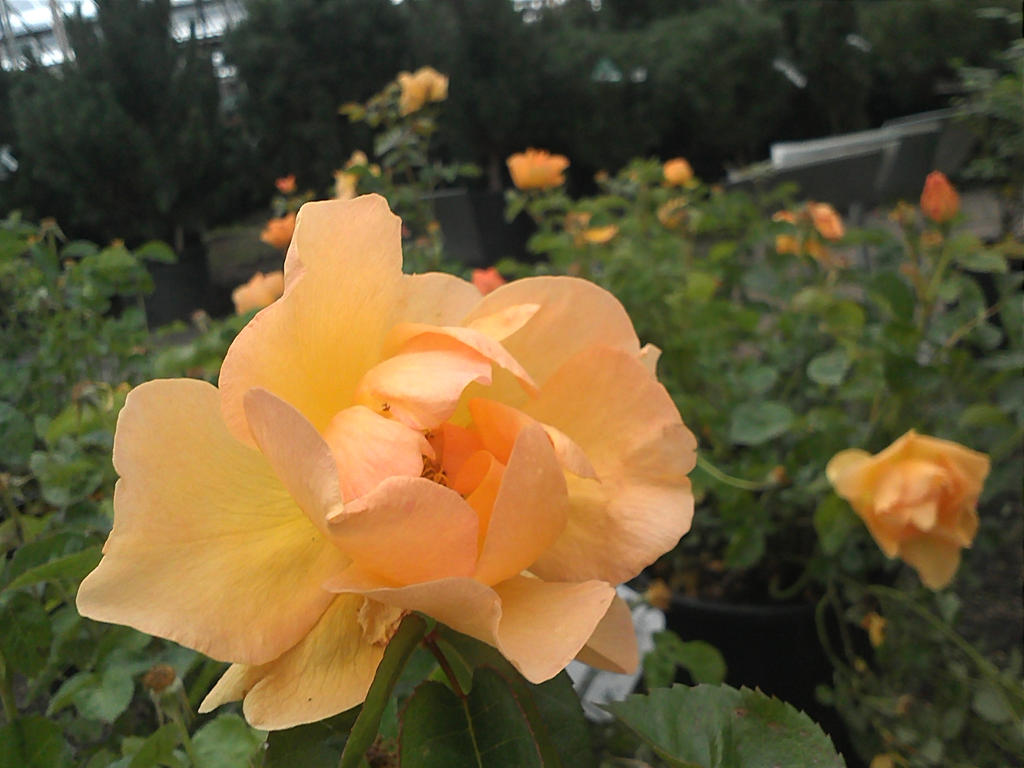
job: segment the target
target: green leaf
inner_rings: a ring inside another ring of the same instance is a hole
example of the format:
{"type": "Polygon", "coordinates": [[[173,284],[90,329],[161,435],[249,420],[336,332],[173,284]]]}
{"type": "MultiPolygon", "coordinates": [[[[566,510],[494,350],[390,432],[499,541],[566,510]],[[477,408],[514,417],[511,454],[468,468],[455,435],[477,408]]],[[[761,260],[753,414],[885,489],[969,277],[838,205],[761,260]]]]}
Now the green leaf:
{"type": "Polygon", "coordinates": [[[99,251],[99,247],[92,242],[83,240],[76,240],[70,242],[61,249],[61,259],[76,258],[82,258],[93,255],[99,251]]]}
{"type": "Polygon", "coordinates": [[[884,303],[893,316],[899,318],[908,318],[912,317],[915,304],[915,297],[912,289],[901,275],[894,270],[887,270],[879,273],[870,280],[869,287],[875,299],[884,303]]]}
{"type": "Polygon", "coordinates": [[[823,552],[827,555],[832,555],[839,552],[850,533],[858,527],[861,523],[846,501],[834,494],[830,494],[819,503],[814,512],[813,523],[821,544],[823,552]]]}
{"type": "Polygon", "coordinates": [[[145,243],[134,251],[135,257],[146,261],[170,264],[177,263],[177,256],[171,247],[164,242],[153,240],[145,243]]]}
{"type": "Polygon", "coordinates": [[[179,726],[174,722],[165,724],[136,746],[135,750],[109,768],[152,768],[170,764],[175,749],[178,745],[180,740],[179,726]]]}
{"type": "Polygon", "coordinates": [[[795,417],[792,411],[783,403],[772,401],[742,403],[733,411],[730,429],[730,440],[734,443],[744,445],[759,445],[784,433],[790,428],[795,417]]]}
{"type": "Polygon", "coordinates": [[[724,562],[727,567],[739,569],[751,567],[757,563],[763,557],[765,550],[765,532],[760,528],[748,523],[733,532],[724,554],[724,562]]]}
{"type": "Polygon", "coordinates": [[[810,379],[823,386],[836,386],[842,382],[850,367],[850,361],[844,349],[838,348],[818,355],[811,359],[807,367],[807,374],[810,379]]]}
{"type": "Polygon", "coordinates": [[[744,370],[739,375],[740,381],[751,395],[758,395],[763,394],[768,391],[774,386],[778,379],[778,374],[777,370],[768,366],[757,366],[744,370]]]}
{"type": "Polygon", "coordinates": [[[568,676],[564,671],[547,682],[537,685],[530,683],[493,647],[443,626],[439,625],[439,644],[458,673],[460,668],[467,669],[470,676],[474,667],[489,667],[498,671],[511,687],[526,715],[541,755],[542,765],[546,768],[586,768],[595,764],[589,726],[586,720],[578,697],[568,676]]]}
{"type": "Polygon", "coordinates": [[[997,724],[1009,723],[1015,720],[1015,715],[1004,694],[988,681],[982,683],[980,687],[973,696],[971,706],[975,713],[990,723],[997,724]]]}
{"type": "Polygon", "coordinates": [[[79,581],[98,564],[102,553],[102,548],[99,544],[83,550],[63,556],[29,569],[25,571],[4,588],[4,591],[17,589],[42,582],[62,580],[79,581]]]}
{"type": "Polygon", "coordinates": [[[63,768],[74,764],[72,753],[58,725],[42,717],[34,716],[19,719],[0,727],[0,768],[63,768]]]}
{"type": "Polygon", "coordinates": [[[17,592],[4,604],[0,607],[0,626],[7,628],[16,627],[17,631],[0,631],[0,648],[9,668],[13,668],[30,677],[39,673],[43,668],[49,655],[52,634],[49,616],[37,599],[25,592],[17,592]]]}
{"type": "Polygon", "coordinates": [[[29,419],[16,408],[8,403],[0,400],[0,432],[3,436],[3,440],[0,444],[0,465],[5,465],[9,468],[25,466],[31,454],[35,438],[33,426],[29,419]]]}
{"type": "Polygon", "coordinates": [[[298,766],[305,768],[337,768],[345,742],[359,712],[359,708],[355,707],[331,718],[310,724],[284,730],[270,732],[267,741],[266,768],[294,768],[298,766]]]}
{"type": "Polygon", "coordinates": [[[766,766],[799,766],[803,768],[841,768],[844,764],[827,736],[809,717],[784,702],[749,689],[736,690],[727,686],[700,685],[691,687],[676,685],[669,689],[656,689],[646,696],[634,695],[621,702],[605,705],[607,709],[648,744],[671,766],[681,768],[741,768],[766,766]]]}
{"type": "Polygon", "coordinates": [[[680,666],[686,669],[692,679],[697,683],[720,683],[724,680],[726,672],[726,664],[720,652],[712,645],[703,641],[684,641],[672,631],[666,630],[653,634],[654,648],[643,658],[644,677],[647,688],[651,689],[671,686],[675,681],[676,668],[680,666]]]}
{"type": "Polygon", "coordinates": [[[998,273],[1005,273],[1009,270],[1006,257],[997,251],[981,249],[962,252],[955,255],[955,260],[958,265],[964,268],[975,272],[998,273]]]}
{"type": "Polygon", "coordinates": [[[80,715],[85,718],[111,723],[125,711],[131,702],[135,688],[130,671],[114,666],[104,669],[103,674],[87,673],[85,678],[78,683],[75,690],[70,697],[80,715]]]}
{"type": "Polygon", "coordinates": [[[697,271],[692,271],[686,275],[685,294],[691,300],[697,302],[706,302],[713,296],[719,285],[719,281],[714,274],[697,271]]]}
{"type": "Polygon", "coordinates": [[[475,766],[479,768],[543,768],[539,750],[524,713],[506,680],[491,668],[481,668],[475,673],[472,691],[463,700],[442,683],[429,681],[420,685],[410,699],[402,716],[400,739],[400,762],[404,765],[415,765],[419,768],[454,768],[458,766],[475,766]]]}
{"type": "Polygon", "coordinates": [[[385,708],[409,658],[426,633],[427,625],[423,618],[411,613],[402,622],[397,632],[388,644],[362,707],[346,743],[339,768],[355,768],[371,745],[376,737],[385,708]]]}
{"type": "Polygon", "coordinates": [[[259,752],[266,739],[266,733],[252,729],[238,714],[224,714],[202,726],[192,737],[196,758],[196,768],[236,768],[253,764],[253,756],[259,752]]]}

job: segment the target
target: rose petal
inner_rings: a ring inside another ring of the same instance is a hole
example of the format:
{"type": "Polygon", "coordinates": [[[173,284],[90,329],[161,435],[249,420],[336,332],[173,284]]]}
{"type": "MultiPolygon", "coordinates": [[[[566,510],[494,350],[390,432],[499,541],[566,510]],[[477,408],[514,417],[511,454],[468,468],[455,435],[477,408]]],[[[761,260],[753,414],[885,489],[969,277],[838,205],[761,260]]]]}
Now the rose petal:
{"type": "Polygon", "coordinates": [[[330,579],[326,587],[335,591],[362,594],[375,600],[407,610],[419,611],[456,630],[493,645],[531,682],[538,683],[554,677],[578,653],[606,613],[615,593],[612,587],[602,582],[552,583],[518,576],[490,588],[473,579],[445,579],[398,588],[374,588],[359,578],[347,579],[344,575],[330,579]]]}
{"type": "Polygon", "coordinates": [[[359,568],[374,574],[392,585],[402,585],[456,576],[469,576],[476,566],[478,529],[477,516],[471,507],[454,491],[424,478],[393,477],[384,481],[369,493],[347,504],[343,513],[328,521],[331,538],[359,568]]]}
{"type": "Polygon", "coordinates": [[[474,381],[486,384],[491,381],[491,362],[486,357],[454,340],[436,337],[428,341],[417,339],[405,345],[402,352],[385,360],[368,371],[362,379],[356,393],[357,401],[375,411],[384,412],[415,429],[422,430],[435,428],[451,416],[466,386],[474,381]]]}
{"type": "Polygon", "coordinates": [[[939,536],[920,536],[900,542],[899,556],[909,564],[915,568],[925,586],[933,590],[944,588],[950,583],[959,566],[961,559],[961,547],[959,543],[939,536]]]}
{"type": "Polygon", "coordinates": [[[389,211],[383,198],[373,195],[346,201],[331,201],[307,204],[301,210],[293,242],[304,271],[302,278],[290,282],[284,296],[259,314],[241,331],[227,352],[220,376],[223,416],[231,432],[244,443],[253,444],[243,409],[243,397],[250,389],[263,387],[296,408],[321,432],[336,413],[353,402],[353,394],[361,375],[379,361],[380,346],[393,321],[392,313],[400,291],[401,267],[400,220],[389,211]]]}
{"type": "Polygon", "coordinates": [[[245,395],[244,406],[251,433],[257,445],[295,501],[322,533],[326,533],[326,517],[339,511],[343,505],[336,464],[329,448],[314,427],[293,407],[264,389],[254,389],[245,395]]]}
{"type": "Polygon", "coordinates": [[[401,285],[402,291],[394,313],[395,318],[401,321],[434,325],[454,325],[459,323],[475,306],[480,300],[480,294],[472,284],[453,275],[437,272],[412,275],[403,275],[401,285]]]}
{"type": "Polygon", "coordinates": [[[344,569],[349,561],[316,531],[259,453],[235,441],[221,420],[217,390],[205,382],[181,379],[149,382],[131,391],[119,418],[114,447],[114,467],[121,476],[114,497],[115,521],[100,564],[83,582],[76,598],[80,614],[97,620],[120,623],[179,643],[218,659],[262,663],[276,657],[299,641],[319,619],[331,599],[319,586],[328,576],[344,569]]]}
{"type": "Polygon", "coordinates": [[[633,354],[606,348],[593,348],[577,355],[546,381],[537,398],[523,410],[539,421],[560,429],[585,452],[601,482],[568,476],[570,508],[567,526],[560,538],[530,569],[544,579],[562,581],[595,579],[615,584],[627,580],[674,546],[689,527],[693,511],[693,498],[687,474],[695,464],[695,439],[683,424],[669,395],[633,354]]]}
{"type": "Polygon", "coordinates": [[[362,703],[382,657],[387,643],[374,644],[364,639],[358,616],[365,599],[354,595],[334,596],[330,606],[313,629],[294,647],[273,661],[259,666],[232,665],[202,702],[198,712],[205,713],[224,703],[244,698],[243,710],[250,726],[264,730],[284,729],[326,718],[362,703]]]}
{"type": "Polygon", "coordinates": [[[486,584],[495,584],[518,574],[529,567],[561,535],[566,523],[568,503],[565,480],[548,438],[538,424],[532,424],[524,428],[516,440],[495,501],[474,578],[486,584]]]}
{"type": "Polygon", "coordinates": [[[338,413],[327,426],[323,438],[333,455],[340,478],[342,496],[348,502],[371,491],[388,477],[395,476],[421,477],[423,469],[423,456],[433,456],[433,449],[422,434],[397,421],[385,418],[362,406],[353,406],[338,413]]]}
{"type": "Polygon", "coordinates": [[[636,670],[639,660],[636,632],[629,606],[617,595],[610,605],[605,615],[586,644],[577,656],[578,660],[597,668],[621,674],[631,674],[636,670]]]}
{"type": "Polygon", "coordinates": [[[535,315],[540,308],[539,304],[532,303],[508,306],[489,315],[477,316],[467,324],[468,328],[484,334],[497,341],[501,341],[519,330],[535,315]]]}

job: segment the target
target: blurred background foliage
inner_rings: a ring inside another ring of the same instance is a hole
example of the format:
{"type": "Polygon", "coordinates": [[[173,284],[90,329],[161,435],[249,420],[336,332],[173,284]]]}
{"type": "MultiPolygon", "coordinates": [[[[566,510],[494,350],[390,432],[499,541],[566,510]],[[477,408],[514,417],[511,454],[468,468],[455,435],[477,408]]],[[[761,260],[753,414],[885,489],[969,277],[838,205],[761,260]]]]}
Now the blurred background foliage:
{"type": "MultiPolygon", "coordinates": [[[[171,43],[168,0],[98,0],[98,23],[67,22],[75,59],[59,66],[0,73],[0,146],[8,144],[21,167],[0,182],[0,210],[20,209],[32,217],[54,216],[76,233],[103,242],[119,236],[131,244],[159,236],[180,247],[194,234],[246,215],[262,205],[257,193],[279,176],[294,172],[303,188],[325,189],[350,152],[367,141],[366,129],[337,114],[340,103],[368,99],[399,71],[429,64],[452,76],[451,98],[436,140],[442,160],[474,163],[485,171],[476,184],[495,190],[505,185],[503,158],[528,143],[571,154],[570,189],[593,192],[592,174],[642,155],[687,156],[704,179],[766,156],[770,143],[878,126],[885,119],[948,105],[951,95],[967,95],[954,63],[981,69],[1006,69],[1000,57],[1017,32],[997,16],[978,17],[978,4],[953,0],[855,0],[843,3],[720,0],[570,1],[552,7],[498,0],[245,0],[247,15],[217,44],[237,79],[218,88],[206,42],[171,43]]],[[[990,0],[985,4],[1015,11],[1013,0],[990,0]]]]}

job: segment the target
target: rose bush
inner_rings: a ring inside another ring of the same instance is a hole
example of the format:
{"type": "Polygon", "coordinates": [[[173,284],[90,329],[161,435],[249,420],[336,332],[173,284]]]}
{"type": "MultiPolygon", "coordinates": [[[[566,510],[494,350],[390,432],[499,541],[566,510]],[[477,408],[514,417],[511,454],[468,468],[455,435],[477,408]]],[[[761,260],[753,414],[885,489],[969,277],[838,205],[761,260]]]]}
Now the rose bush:
{"type": "Polygon", "coordinates": [[[619,672],[635,666],[638,652],[628,609],[613,589],[673,546],[690,525],[693,501],[687,474],[695,464],[695,441],[653,372],[658,350],[641,346],[627,314],[609,293],[583,280],[550,277],[514,281],[483,297],[471,284],[443,274],[402,275],[399,221],[378,196],[305,205],[285,262],[285,295],[253,318],[228,350],[216,388],[202,381],[174,379],[144,383],[129,395],[114,436],[115,520],[100,564],[83,582],[76,601],[82,615],[135,627],[234,663],[205,699],[202,711],[242,698],[245,715],[257,728],[280,729],[332,715],[362,702],[388,642],[405,612],[418,611],[495,647],[531,682],[549,680],[574,657],[619,672]]]}
{"type": "Polygon", "coordinates": [[[898,556],[916,569],[924,584],[932,589],[940,589],[949,584],[959,565],[961,549],[971,545],[978,528],[977,502],[990,467],[988,457],[956,443],[918,434],[911,430],[874,457],[862,450],[850,449],[837,454],[827,465],[827,476],[838,494],[849,501],[885,554],[891,558],[898,556]]]}

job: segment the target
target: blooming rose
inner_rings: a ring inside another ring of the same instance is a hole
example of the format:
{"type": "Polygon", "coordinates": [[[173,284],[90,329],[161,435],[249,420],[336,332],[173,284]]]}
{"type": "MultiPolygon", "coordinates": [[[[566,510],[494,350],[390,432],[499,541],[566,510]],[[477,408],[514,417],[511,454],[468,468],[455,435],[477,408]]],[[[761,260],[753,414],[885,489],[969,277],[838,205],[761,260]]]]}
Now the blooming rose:
{"type": "Polygon", "coordinates": [[[689,184],[692,180],[694,175],[692,168],[686,159],[682,158],[676,158],[666,161],[663,165],[663,175],[665,183],[671,186],[681,186],[689,184]]]}
{"type": "Polygon", "coordinates": [[[473,269],[472,274],[472,284],[479,290],[481,294],[487,294],[491,292],[507,282],[493,265],[485,269],[473,269]]]}
{"type": "Polygon", "coordinates": [[[844,235],[844,226],[840,216],[833,206],[826,203],[808,203],[807,209],[814,227],[823,238],[830,240],[840,240],[844,235]]]}
{"type": "Polygon", "coordinates": [[[265,274],[257,271],[248,282],[235,288],[232,293],[232,298],[237,314],[244,314],[254,309],[260,309],[270,304],[279,298],[284,290],[284,276],[282,271],[279,270],[265,274]]]}
{"type": "Polygon", "coordinates": [[[918,434],[911,430],[877,455],[854,449],[839,452],[827,465],[827,476],[839,495],[849,501],[885,554],[890,558],[898,556],[915,568],[925,585],[932,589],[942,588],[950,582],[959,565],[962,547],[970,547],[978,526],[976,504],[989,468],[988,457],[956,443],[918,434]]]}
{"type": "Polygon", "coordinates": [[[676,229],[682,227],[686,220],[688,200],[684,197],[676,197],[668,200],[659,207],[656,214],[659,221],[666,229],[676,229]]]}
{"type": "Polygon", "coordinates": [[[291,241],[296,225],[296,214],[292,212],[281,217],[273,218],[268,221],[260,236],[260,240],[278,249],[286,249],[291,241]]]}
{"type": "Polygon", "coordinates": [[[563,155],[554,155],[544,150],[539,150],[530,148],[524,152],[511,155],[507,160],[508,169],[514,184],[519,190],[546,189],[558,186],[565,182],[564,171],[569,165],[569,160],[563,155]]]}
{"type": "Polygon", "coordinates": [[[292,174],[275,179],[275,185],[281,194],[286,195],[295,192],[296,188],[296,180],[294,174],[292,174]]]}
{"type": "Polygon", "coordinates": [[[246,325],[228,350],[217,388],[203,381],[182,379],[152,381],[133,389],[119,418],[112,461],[120,477],[114,500],[114,524],[99,565],[82,584],[76,601],[83,616],[126,624],[233,663],[200,706],[203,712],[239,698],[250,724],[273,730],[327,717],[362,702],[387,644],[405,613],[416,610],[495,647],[532,682],[548,680],[574,658],[622,672],[638,662],[630,611],[613,588],[668,550],[689,527],[694,502],[687,474],[695,463],[695,440],[653,372],[658,350],[640,346],[630,320],[614,296],[583,280],[544,276],[507,283],[484,297],[469,283],[445,274],[402,274],[399,222],[379,195],[304,205],[285,264],[285,294],[246,325]]]}
{"type": "Polygon", "coordinates": [[[420,110],[427,102],[443,101],[447,98],[449,78],[431,67],[427,66],[419,68],[415,73],[402,72],[396,77],[401,88],[400,103],[400,112],[404,116],[420,110]]]}
{"type": "Polygon", "coordinates": [[[920,200],[921,209],[925,216],[937,223],[943,223],[953,218],[959,211],[960,203],[958,194],[945,175],[938,171],[933,171],[927,176],[920,200]]]}
{"type": "Polygon", "coordinates": [[[587,244],[606,244],[618,234],[619,228],[613,224],[594,227],[589,226],[592,216],[590,212],[584,211],[570,211],[565,218],[565,227],[567,232],[573,234],[575,245],[580,246],[587,244]]]}

